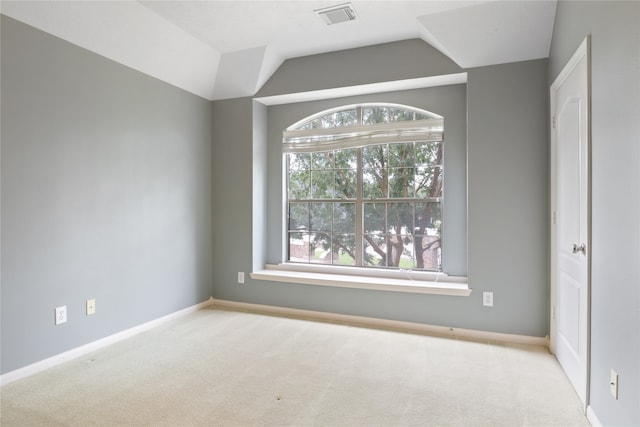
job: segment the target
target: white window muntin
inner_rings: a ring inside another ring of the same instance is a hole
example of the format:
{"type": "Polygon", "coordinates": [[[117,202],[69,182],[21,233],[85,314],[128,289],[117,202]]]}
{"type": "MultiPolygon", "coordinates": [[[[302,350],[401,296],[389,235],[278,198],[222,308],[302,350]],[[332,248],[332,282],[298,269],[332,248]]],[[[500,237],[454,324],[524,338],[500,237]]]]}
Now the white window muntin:
{"type": "MultiPolygon", "coordinates": [[[[428,111],[396,104],[382,104],[378,103],[352,106],[345,106],[320,112],[304,119],[289,127],[283,133],[283,150],[284,154],[320,152],[350,148],[358,148],[389,143],[418,142],[443,142],[443,118],[428,111]],[[386,107],[413,112],[428,118],[403,120],[389,122],[362,124],[358,126],[337,126],[309,129],[308,124],[317,119],[328,116],[333,113],[357,111],[357,123],[363,123],[363,109],[368,107],[386,107]]],[[[362,195],[362,153],[358,150],[358,183],[357,198],[353,199],[318,199],[310,198],[303,201],[310,202],[343,203],[348,200],[355,201],[357,208],[357,218],[362,218],[363,203],[378,201],[387,204],[397,202],[442,202],[442,197],[404,198],[384,197],[380,199],[374,198],[363,200],[362,195]]],[[[362,219],[356,221],[356,240],[360,242],[355,249],[357,255],[356,266],[362,265],[363,234],[362,219]]],[[[304,200],[294,200],[287,197],[287,204],[301,202],[304,200]]],[[[436,167],[442,170],[442,161],[436,167]]],[[[438,271],[442,268],[438,260],[438,271]]],[[[287,169],[287,181],[290,176],[287,169]]],[[[287,228],[287,235],[291,231],[287,228]]]]}

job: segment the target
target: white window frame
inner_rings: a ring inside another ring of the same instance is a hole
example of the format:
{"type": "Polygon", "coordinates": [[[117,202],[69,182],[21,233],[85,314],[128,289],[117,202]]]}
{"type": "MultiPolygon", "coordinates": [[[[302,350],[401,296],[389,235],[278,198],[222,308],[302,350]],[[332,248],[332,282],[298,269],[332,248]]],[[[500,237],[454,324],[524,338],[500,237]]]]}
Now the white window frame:
{"type": "MultiPolygon", "coordinates": [[[[405,292],[467,296],[471,294],[466,277],[450,276],[443,272],[394,269],[330,265],[307,264],[283,262],[279,264],[267,264],[266,269],[251,273],[251,277],[255,279],[288,283],[293,283],[405,292]]],[[[296,131],[291,130],[300,124],[329,113],[329,109],[294,124],[283,133],[283,138],[303,138],[313,135],[344,133],[357,134],[361,138],[375,138],[376,143],[391,142],[402,141],[405,135],[407,141],[416,141],[416,133],[421,132],[424,139],[441,141],[442,119],[432,119],[403,122],[396,122],[389,124],[346,127],[327,130],[296,131]],[[389,131],[395,129],[394,133],[389,131]]],[[[362,141],[346,143],[338,140],[329,142],[327,150],[350,146],[347,144],[362,144],[362,141]]],[[[311,141],[308,146],[308,151],[319,151],[318,147],[311,141]]],[[[287,227],[284,228],[283,246],[288,244],[287,227]]],[[[411,108],[404,105],[377,103],[374,105],[396,106],[404,108],[411,108]]],[[[347,105],[332,110],[336,111],[348,108],[347,105]]],[[[288,201],[285,195],[283,203],[286,207],[288,201]]]]}

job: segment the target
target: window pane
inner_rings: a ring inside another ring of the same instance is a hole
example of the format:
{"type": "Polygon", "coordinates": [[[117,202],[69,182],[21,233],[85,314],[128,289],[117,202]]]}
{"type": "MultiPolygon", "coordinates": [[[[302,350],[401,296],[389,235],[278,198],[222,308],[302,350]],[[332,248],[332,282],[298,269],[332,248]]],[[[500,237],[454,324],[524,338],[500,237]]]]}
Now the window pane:
{"type": "Polygon", "coordinates": [[[441,204],[437,202],[426,202],[424,203],[416,203],[415,214],[415,242],[414,244],[416,268],[431,270],[441,270],[441,264],[440,234],[441,224],[441,204]]]}
{"type": "Polygon", "coordinates": [[[355,247],[355,234],[338,234],[333,237],[332,249],[334,253],[333,260],[333,264],[344,265],[355,265],[355,253],[352,251],[355,247]]]}
{"type": "Polygon", "coordinates": [[[377,146],[364,147],[362,150],[363,164],[363,198],[382,198],[388,196],[388,173],[387,169],[388,149],[388,145],[379,145],[377,146]]]}
{"type": "Polygon", "coordinates": [[[433,198],[442,197],[443,179],[442,167],[438,166],[433,167],[422,167],[417,169],[416,186],[416,198],[433,198]]]}
{"type": "Polygon", "coordinates": [[[311,157],[310,153],[288,153],[289,167],[289,171],[302,170],[310,170],[311,157]]]}
{"type": "Polygon", "coordinates": [[[389,198],[414,198],[414,168],[394,168],[389,170],[389,198]]]}
{"type": "Polygon", "coordinates": [[[415,238],[415,267],[417,268],[429,270],[441,270],[441,264],[440,235],[424,235],[426,236],[416,235],[415,238]]]}
{"type": "Polygon", "coordinates": [[[299,200],[306,199],[310,197],[310,171],[292,171],[289,175],[289,190],[288,195],[289,199],[295,199],[299,200]]]}
{"type": "Polygon", "coordinates": [[[415,234],[439,234],[441,226],[441,203],[436,202],[415,203],[415,221],[414,226],[415,230],[415,234]]]}
{"type": "Polygon", "coordinates": [[[337,264],[338,260],[339,252],[333,249],[328,238],[327,237],[326,244],[323,239],[323,243],[318,245],[315,251],[315,256],[313,260],[312,258],[312,263],[333,264],[337,264]]]}
{"type": "Polygon", "coordinates": [[[312,171],[311,174],[312,178],[311,197],[315,199],[332,198],[334,197],[334,181],[333,170],[327,171],[312,171]]]}
{"type": "Polygon", "coordinates": [[[312,251],[310,257],[310,263],[331,263],[330,252],[331,237],[329,233],[320,232],[315,234],[313,237],[312,251]]]}
{"type": "Polygon", "coordinates": [[[413,167],[415,164],[415,156],[413,143],[405,143],[401,144],[389,144],[389,166],[394,167],[413,167]]]}
{"type": "Polygon", "coordinates": [[[370,124],[383,123],[387,122],[385,115],[385,108],[370,107],[368,108],[363,108],[362,112],[363,116],[363,124],[370,124]]]}
{"type": "Polygon", "coordinates": [[[442,165],[442,142],[421,142],[415,144],[416,160],[416,165],[422,165],[426,166],[431,165],[442,165]]]}
{"type": "Polygon", "coordinates": [[[413,247],[413,236],[409,234],[390,234],[388,237],[388,246],[387,257],[388,267],[411,268],[415,267],[413,259],[414,248],[413,247]]]}
{"type": "Polygon", "coordinates": [[[335,167],[341,169],[346,169],[357,170],[357,149],[345,149],[341,150],[335,150],[335,167]]]}
{"type": "Polygon", "coordinates": [[[288,227],[289,231],[302,230],[309,231],[309,203],[289,203],[289,223],[288,227]]]}
{"type": "Polygon", "coordinates": [[[387,235],[364,235],[363,247],[363,263],[365,266],[380,267],[386,267],[387,265],[386,255],[387,251],[387,235]]]}
{"type": "Polygon", "coordinates": [[[367,169],[363,171],[362,194],[363,199],[373,199],[387,197],[388,179],[387,170],[377,171],[367,169]]]}
{"type": "Polygon", "coordinates": [[[355,224],[356,220],[355,209],[355,203],[336,203],[334,206],[333,233],[350,234],[355,234],[355,224]]]}
{"type": "Polygon", "coordinates": [[[377,145],[375,146],[364,147],[362,150],[363,156],[363,167],[368,169],[377,170],[381,170],[386,168],[388,164],[387,158],[388,158],[388,145],[377,145]]]}
{"type": "Polygon", "coordinates": [[[330,233],[332,228],[332,219],[333,203],[310,203],[310,226],[312,231],[323,232],[330,233]]]}
{"type": "Polygon", "coordinates": [[[351,199],[356,198],[357,182],[357,173],[355,170],[341,169],[337,169],[335,176],[335,198],[351,199]]]}
{"type": "Polygon", "coordinates": [[[386,231],[386,203],[363,203],[363,217],[364,215],[363,230],[365,234],[384,234],[386,231]]]}
{"type": "Polygon", "coordinates": [[[410,233],[413,228],[414,212],[414,203],[390,203],[388,206],[388,232],[395,234],[403,234],[410,233]]]}
{"type": "Polygon", "coordinates": [[[352,126],[357,124],[357,109],[350,109],[331,113],[321,117],[312,120],[296,128],[296,129],[301,130],[313,129],[332,128],[346,126],[352,126]]]}
{"type": "Polygon", "coordinates": [[[327,152],[316,152],[312,153],[311,162],[311,168],[314,170],[332,169],[334,166],[334,154],[332,150],[327,152]]]}
{"type": "Polygon", "coordinates": [[[377,107],[367,107],[363,108],[363,120],[364,124],[386,123],[411,120],[419,120],[429,118],[429,116],[422,114],[420,114],[408,109],[402,108],[381,106],[377,107]]]}
{"type": "Polygon", "coordinates": [[[340,127],[357,125],[357,109],[354,109],[338,111],[323,117],[322,120],[323,126],[324,128],[331,127],[340,127]]]}
{"type": "Polygon", "coordinates": [[[303,262],[308,263],[310,258],[311,248],[310,242],[311,236],[307,233],[303,233],[293,232],[289,234],[289,261],[298,262],[303,262]]]}

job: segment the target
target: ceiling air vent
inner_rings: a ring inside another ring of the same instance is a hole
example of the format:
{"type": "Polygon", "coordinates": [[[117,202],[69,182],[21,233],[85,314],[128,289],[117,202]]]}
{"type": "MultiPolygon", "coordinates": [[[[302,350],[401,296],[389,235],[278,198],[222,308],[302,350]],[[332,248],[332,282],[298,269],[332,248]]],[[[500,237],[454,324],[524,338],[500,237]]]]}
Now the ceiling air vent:
{"type": "Polygon", "coordinates": [[[322,19],[328,25],[355,20],[356,16],[355,10],[351,4],[347,3],[316,10],[315,11],[322,19]]]}

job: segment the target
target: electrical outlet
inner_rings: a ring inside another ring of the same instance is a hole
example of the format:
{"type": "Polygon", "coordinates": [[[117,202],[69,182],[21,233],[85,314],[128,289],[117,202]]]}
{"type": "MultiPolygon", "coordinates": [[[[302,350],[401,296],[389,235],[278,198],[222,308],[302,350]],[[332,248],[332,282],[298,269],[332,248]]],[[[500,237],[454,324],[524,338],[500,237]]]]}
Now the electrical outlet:
{"type": "Polygon", "coordinates": [[[618,398],[618,375],[612,368],[611,372],[610,381],[610,391],[613,397],[617,400],[618,398]]]}
{"type": "Polygon", "coordinates": [[[55,325],[59,325],[67,322],[67,308],[66,306],[67,305],[55,308],[55,325]]]}
{"type": "Polygon", "coordinates": [[[483,292],[483,306],[493,307],[493,292],[483,292]]]}
{"type": "Polygon", "coordinates": [[[245,279],[244,272],[238,272],[238,277],[237,279],[239,284],[243,284],[245,283],[245,279]]]}
{"type": "Polygon", "coordinates": [[[95,314],[96,310],[96,304],[95,299],[90,299],[86,301],[86,314],[87,316],[95,314]]]}

